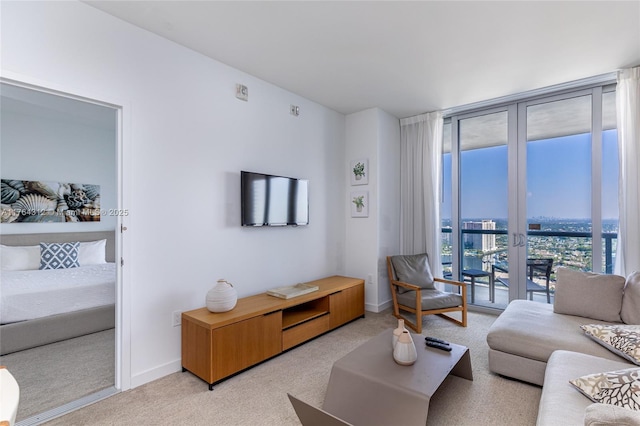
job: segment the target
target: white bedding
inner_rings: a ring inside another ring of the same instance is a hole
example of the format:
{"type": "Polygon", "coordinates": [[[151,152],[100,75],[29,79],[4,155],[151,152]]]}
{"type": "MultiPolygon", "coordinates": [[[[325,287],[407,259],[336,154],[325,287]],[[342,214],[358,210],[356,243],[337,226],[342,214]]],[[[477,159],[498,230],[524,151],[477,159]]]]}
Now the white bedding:
{"type": "Polygon", "coordinates": [[[44,317],[57,314],[107,305],[115,303],[116,268],[114,262],[96,265],[82,266],[75,268],[51,270],[2,271],[0,277],[0,324],[8,323],[44,317]]]}

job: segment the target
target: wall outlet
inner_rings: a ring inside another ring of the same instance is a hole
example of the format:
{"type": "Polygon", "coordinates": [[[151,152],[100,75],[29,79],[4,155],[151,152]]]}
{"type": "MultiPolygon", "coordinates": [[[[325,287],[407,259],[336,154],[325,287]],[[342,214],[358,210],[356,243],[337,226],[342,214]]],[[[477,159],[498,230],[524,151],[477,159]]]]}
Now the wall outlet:
{"type": "Polygon", "coordinates": [[[372,274],[368,274],[367,279],[367,283],[371,285],[373,285],[373,276],[372,274]]]}
{"type": "Polygon", "coordinates": [[[174,311],[172,314],[172,326],[175,327],[180,326],[181,324],[181,311],[174,311]]]}
{"type": "Polygon", "coordinates": [[[300,107],[295,105],[290,105],[290,114],[297,117],[300,113],[300,107]]]}

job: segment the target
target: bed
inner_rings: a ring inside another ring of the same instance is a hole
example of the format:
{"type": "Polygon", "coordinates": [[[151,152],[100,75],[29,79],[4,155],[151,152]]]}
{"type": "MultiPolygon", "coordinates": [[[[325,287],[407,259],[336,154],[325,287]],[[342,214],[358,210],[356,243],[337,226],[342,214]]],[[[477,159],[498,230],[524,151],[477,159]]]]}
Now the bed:
{"type": "MultiPolygon", "coordinates": [[[[48,270],[6,270],[9,266],[4,264],[0,276],[0,355],[6,354],[109,329],[115,327],[116,268],[115,263],[115,231],[110,231],[86,232],[0,235],[0,244],[11,247],[9,250],[30,250],[41,243],[81,242],[84,258],[97,254],[96,250],[102,250],[104,260],[82,264],[78,267],[48,270]]],[[[3,264],[7,260],[4,251],[3,256],[3,264]]]]}

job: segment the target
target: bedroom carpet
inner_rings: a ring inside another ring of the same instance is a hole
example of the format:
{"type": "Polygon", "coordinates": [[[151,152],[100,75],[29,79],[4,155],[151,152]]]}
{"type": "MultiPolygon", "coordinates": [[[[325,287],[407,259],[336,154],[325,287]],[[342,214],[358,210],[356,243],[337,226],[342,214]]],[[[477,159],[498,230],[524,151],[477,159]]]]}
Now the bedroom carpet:
{"type": "MultiPolygon", "coordinates": [[[[322,406],[332,363],[365,341],[386,329],[395,327],[397,322],[388,310],[379,314],[366,312],[366,319],[360,319],[248,370],[217,385],[210,392],[206,383],[188,372],[178,372],[106,399],[51,421],[46,425],[154,425],[163,424],[198,425],[301,425],[287,398],[287,392],[315,406],[322,406]]],[[[541,391],[539,387],[500,377],[488,372],[486,333],[496,316],[470,312],[467,329],[434,316],[426,318],[423,333],[468,346],[471,352],[474,381],[453,377],[448,377],[430,402],[428,425],[535,425],[541,391]]]]}
{"type": "Polygon", "coordinates": [[[53,408],[57,407],[113,385],[115,374],[115,329],[113,329],[5,355],[0,357],[0,365],[6,366],[20,385],[20,402],[16,420],[20,421],[53,408]]]}

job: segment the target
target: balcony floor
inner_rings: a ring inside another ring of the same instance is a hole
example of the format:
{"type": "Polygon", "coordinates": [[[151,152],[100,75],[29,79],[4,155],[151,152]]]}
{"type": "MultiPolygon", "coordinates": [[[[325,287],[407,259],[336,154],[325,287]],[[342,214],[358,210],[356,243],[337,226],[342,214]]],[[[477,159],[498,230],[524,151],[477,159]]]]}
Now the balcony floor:
{"type": "MultiPolygon", "coordinates": [[[[495,301],[493,304],[489,299],[489,285],[485,283],[480,283],[476,282],[475,287],[475,301],[474,305],[500,309],[505,309],[509,302],[508,295],[509,288],[498,284],[495,287],[495,301]]],[[[545,303],[547,302],[546,293],[533,292],[533,300],[538,302],[545,303]]],[[[470,282],[466,281],[467,285],[467,303],[471,305],[471,286],[470,282]]],[[[552,291],[550,299],[550,303],[553,304],[554,300],[554,294],[552,291]]]]}

